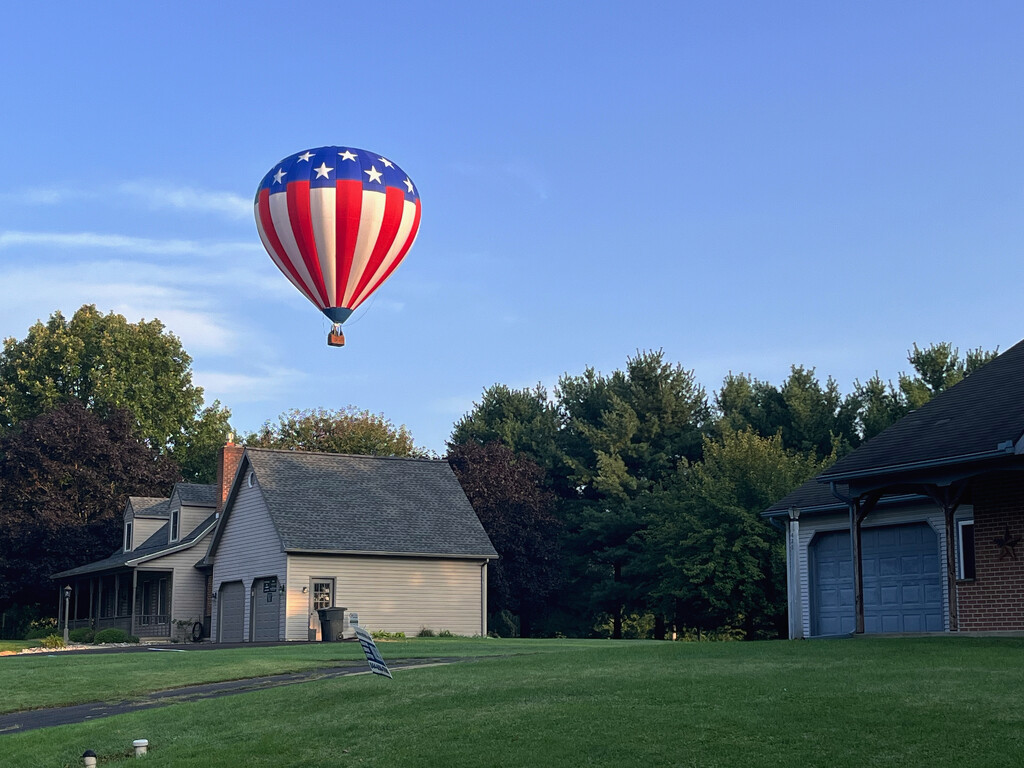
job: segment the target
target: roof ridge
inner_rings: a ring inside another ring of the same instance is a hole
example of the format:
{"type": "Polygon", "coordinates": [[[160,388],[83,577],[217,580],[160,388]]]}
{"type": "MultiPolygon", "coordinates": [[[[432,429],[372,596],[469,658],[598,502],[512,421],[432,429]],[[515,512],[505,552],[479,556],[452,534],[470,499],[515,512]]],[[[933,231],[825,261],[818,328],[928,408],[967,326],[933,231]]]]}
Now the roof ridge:
{"type": "Polygon", "coordinates": [[[269,453],[306,456],[324,456],[350,458],[389,460],[394,460],[427,463],[447,462],[446,459],[436,458],[389,455],[385,456],[369,454],[357,454],[323,451],[311,451],[296,449],[280,449],[251,446],[243,446],[246,452],[269,453]]]}

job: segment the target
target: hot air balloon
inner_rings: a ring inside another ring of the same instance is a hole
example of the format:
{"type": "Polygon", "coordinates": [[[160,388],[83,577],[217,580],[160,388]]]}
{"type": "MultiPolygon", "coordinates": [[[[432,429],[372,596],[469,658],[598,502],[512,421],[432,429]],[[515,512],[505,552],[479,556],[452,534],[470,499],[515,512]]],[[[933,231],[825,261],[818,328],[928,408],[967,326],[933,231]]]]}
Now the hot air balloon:
{"type": "Polygon", "coordinates": [[[378,154],[355,148],[330,146],[307,150],[287,157],[271,169],[260,183],[255,200],[255,217],[261,240],[273,261],[292,284],[333,322],[327,343],[333,346],[345,345],[341,325],[396,269],[411,248],[419,228],[421,212],[419,193],[408,175],[390,160],[378,154]]]}

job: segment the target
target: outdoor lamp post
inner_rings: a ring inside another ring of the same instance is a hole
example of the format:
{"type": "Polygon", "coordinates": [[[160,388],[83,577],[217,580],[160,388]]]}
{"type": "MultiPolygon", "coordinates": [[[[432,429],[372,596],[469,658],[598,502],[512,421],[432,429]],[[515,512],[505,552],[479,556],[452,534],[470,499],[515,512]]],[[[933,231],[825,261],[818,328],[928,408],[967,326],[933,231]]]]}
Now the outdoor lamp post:
{"type": "Polygon", "coordinates": [[[64,587],[64,627],[63,638],[65,645],[69,642],[69,627],[68,623],[69,617],[69,612],[70,598],[72,590],[72,586],[68,585],[64,587]]]}

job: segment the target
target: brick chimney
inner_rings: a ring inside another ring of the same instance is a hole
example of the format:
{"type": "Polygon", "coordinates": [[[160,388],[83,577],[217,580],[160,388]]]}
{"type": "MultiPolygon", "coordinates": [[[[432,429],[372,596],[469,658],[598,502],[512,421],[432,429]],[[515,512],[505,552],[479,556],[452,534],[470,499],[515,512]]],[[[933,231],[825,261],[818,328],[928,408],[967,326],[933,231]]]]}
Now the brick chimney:
{"type": "Polygon", "coordinates": [[[218,517],[223,510],[228,495],[244,451],[244,446],[234,444],[233,436],[229,436],[228,442],[221,449],[217,467],[217,479],[216,483],[218,489],[216,511],[218,517]]]}

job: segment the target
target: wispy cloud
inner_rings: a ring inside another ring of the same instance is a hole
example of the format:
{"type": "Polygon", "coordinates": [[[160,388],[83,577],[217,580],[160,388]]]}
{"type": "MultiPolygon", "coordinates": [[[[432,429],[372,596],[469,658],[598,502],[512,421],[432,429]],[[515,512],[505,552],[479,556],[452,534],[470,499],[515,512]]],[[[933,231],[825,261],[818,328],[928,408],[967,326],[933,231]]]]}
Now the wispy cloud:
{"type": "Polygon", "coordinates": [[[116,190],[124,195],[137,199],[155,209],[174,209],[188,211],[207,211],[224,214],[232,218],[239,219],[253,216],[253,205],[251,200],[231,192],[202,190],[189,187],[174,187],[136,181],[121,183],[116,190]]]}
{"type": "Polygon", "coordinates": [[[195,383],[204,388],[204,399],[208,403],[215,399],[234,404],[241,403],[270,401],[297,387],[307,374],[299,370],[283,367],[268,367],[254,373],[221,372],[213,371],[195,371],[193,376],[195,383]]]}
{"type": "Polygon", "coordinates": [[[54,206],[84,200],[100,203],[106,200],[108,205],[122,206],[126,200],[134,201],[154,210],[174,210],[222,215],[232,219],[242,219],[253,215],[252,200],[235,192],[206,190],[185,186],[177,186],[142,180],[134,180],[88,189],[70,187],[32,187],[0,193],[0,200],[6,203],[31,206],[54,206]]]}
{"type": "Polygon", "coordinates": [[[157,239],[90,232],[67,233],[61,232],[29,232],[13,230],[0,231],[0,249],[4,249],[22,246],[47,246],[84,249],[97,248],[126,251],[149,255],[194,255],[215,256],[231,251],[242,250],[256,252],[260,250],[259,244],[248,242],[206,242],[177,239],[157,239]]]}

